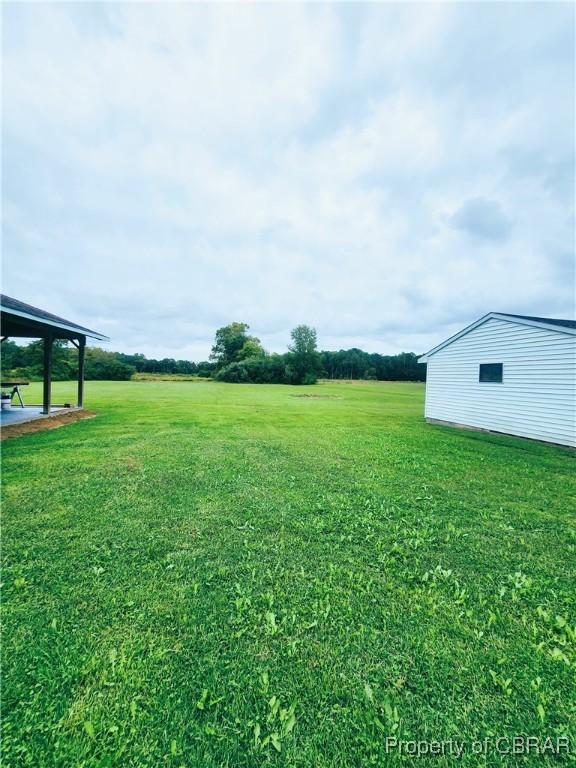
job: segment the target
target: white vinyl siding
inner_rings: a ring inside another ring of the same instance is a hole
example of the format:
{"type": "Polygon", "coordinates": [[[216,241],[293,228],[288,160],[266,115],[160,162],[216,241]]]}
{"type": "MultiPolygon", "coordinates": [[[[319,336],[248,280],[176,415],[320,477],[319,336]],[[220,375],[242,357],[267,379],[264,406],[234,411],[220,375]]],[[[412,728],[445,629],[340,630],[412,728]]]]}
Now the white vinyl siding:
{"type": "Polygon", "coordinates": [[[425,415],[429,418],[576,447],[576,335],[495,318],[491,318],[430,355],[427,365],[426,402],[425,415]],[[479,363],[503,363],[503,382],[479,382],[479,363]]]}

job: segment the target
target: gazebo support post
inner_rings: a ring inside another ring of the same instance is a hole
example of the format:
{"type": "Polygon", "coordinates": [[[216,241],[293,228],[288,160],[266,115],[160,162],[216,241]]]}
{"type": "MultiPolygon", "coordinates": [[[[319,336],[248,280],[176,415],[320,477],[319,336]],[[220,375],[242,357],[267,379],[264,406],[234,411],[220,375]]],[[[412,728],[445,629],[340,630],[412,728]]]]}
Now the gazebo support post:
{"type": "Polygon", "coordinates": [[[84,378],[85,356],[86,338],[80,336],[78,346],[78,383],[77,406],[79,408],[83,408],[84,392],[84,378]]]}
{"type": "Polygon", "coordinates": [[[43,373],[43,414],[47,415],[50,413],[51,401],[51,388],[52,366],[53,336],[51,332],[49,332],[44,336],[43,373]]]}

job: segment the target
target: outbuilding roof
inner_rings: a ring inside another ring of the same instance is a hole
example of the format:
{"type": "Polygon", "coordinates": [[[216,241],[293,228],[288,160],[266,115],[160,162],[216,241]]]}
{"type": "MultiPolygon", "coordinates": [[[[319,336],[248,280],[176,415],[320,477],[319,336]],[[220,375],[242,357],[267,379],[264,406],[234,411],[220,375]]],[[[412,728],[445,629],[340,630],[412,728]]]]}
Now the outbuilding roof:
{"type": "Polygon", "coordinates": [[[0,307],[2,318],[3,334],[11,336],[18,335],[35,337],[37,331],[51,329],[56,336],[69,337],[85,336],[99,340],[108,340],[107,336],[11,297],[0,294],[0,307]]]}
{"type": "Polygon", "coordinates": [[[437,352],[480,325],[491,319],[498,319],[530,326],[534,326],[569,334],[576,335],[576,320],[566,319],[547,318],[532,316],[519,315],[508,313],[491,312],[485,315],[459,332],[433,348],[419,358],[418,362],[423,363],[427,362],[430,357],[437,352]]]}
{"type": "Polygon", "coordinates": [[[534,321],[539,323],[559,326],[576,329],[576,320],[564,319],[547,318],[512,314],[508,313],[494,313],[496,314],[508,317],[519,319],[534,321]]]}

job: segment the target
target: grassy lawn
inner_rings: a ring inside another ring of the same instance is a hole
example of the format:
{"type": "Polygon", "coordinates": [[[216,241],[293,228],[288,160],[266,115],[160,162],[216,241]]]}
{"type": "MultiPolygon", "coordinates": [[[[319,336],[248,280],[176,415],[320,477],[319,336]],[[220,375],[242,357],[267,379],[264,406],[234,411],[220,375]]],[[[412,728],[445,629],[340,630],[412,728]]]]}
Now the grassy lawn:
{"type": "MultiPolygon", "coordinates": [[[[567,450],[518,439],[425,425],[422,384],[340,383],[304,387],[144,381],[127,383],[87,382],[87,406],[100,412],[98,418],[3,443],[3,561],[3,766],[176,766],[384,766],[404,762],[399,753],[385,754],[385,737],[422,740],[475,740],[493,736],[575,734],[575,456],[567,450]]],[[[487,765],[519,765],[521,760],[492,752],[487,765]]],[[[56,384],[56,399],[72,398],[73,384],[56,384]]],[[[483,760],[466,749],[458,764],[476,766],[483,760]]],[[[531,757],[527,764],[557,765],[557,756],[531,757]]],[[[452,765],[453,757],[429,758],[426,764],[452,765]]]]}

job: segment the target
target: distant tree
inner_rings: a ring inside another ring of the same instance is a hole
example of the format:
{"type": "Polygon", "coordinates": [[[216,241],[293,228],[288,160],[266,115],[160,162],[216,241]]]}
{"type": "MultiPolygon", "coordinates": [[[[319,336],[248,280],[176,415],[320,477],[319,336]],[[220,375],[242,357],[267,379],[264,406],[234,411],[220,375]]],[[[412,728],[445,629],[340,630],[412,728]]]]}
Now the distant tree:
{"type": "Polygon", "coordinates": [[[127,364],[118,359],[117,353],[111,352],[95,347],[91,347],[86,349],[85,378],[89,380],[129,380],[135,372],[135,367],[127,364]]]}
{"type": "Polygon", "coordinates": [[[141,372],[145,371],[145,367],[147,362],[146,356],[141,353],[128,354],[120,353],[116,353],[119,360],[122,362],[135,368],[136,372],[141,372]]]}
{"type": "MultiPolygon", "coordinates": [[[[77,352],[68,346],[68,341],[61,339],[57,339],[53,341],[52,350],[52,378],[55,380],[66,380],[72,378],[76,375],[77,365],[77,352]]],[[[39,339],[32,342],[23,348],[23,365],[29,372],[30,378],[42,378],[43,374],[43,364],[44,344],[43,340],[39,339]]]]}
{"type": "Polygon", "coordinates": [[[237,362],[250,357],[259,356],[265,354],[260,342],[256,337],[248,336],[247,332],[249,328],[249,324],[238,322],[234,322],[226,326],[219,328],[216,332],[214,344],[211,351],[210,359],[216,362],[218,368],[224,367],[234,362],[237,362]]]}
{"type": "Polygon", "coordinates": [[[321,356],[317,349],[317,336],[315,328],[305,325],[300,325],[292,330],[291,335],[292,342],[289,346],[289,352],[287,356],[287,377],[291,383],[300,384],[312,384],[316,382],[323,368],[321,356]]]}
{"type": "Polygon", "coordinates": [[[217,367],[216,363],[208,361],[201,361],[196,364],[195,374],[200,377],[210,378],[216,371],[217,367]]]}
{"type": "Polygon", "coordinates": [[[258,339],[254,337],[248,337],[242,347],[237,354],[237,360],[244,360],[252,358],[261,358],[266,356],[266,353],[258,339]]]}
{"type": "Polygon", "coordinates": [[[3,380],[9,378],[6,374],[10,371],[24,366],[25,347],[16,344],[13,340],[8,339],[1,343],[1,347],[0,360],[3,380]]]}
{"type": "Polygon", "coordinates": [[[190,375],[197,373],[197,367],[196,363],[190,361],[182,360],[177,360],[175,368],[174,373],[190,375]]]}
{"type": "Polygon", "coordinates": [[[165,358],[159,361],[160,365],[160,373],[171,373],[175,372],[176,368],[176,360],[171,358],[165,358]]]}

